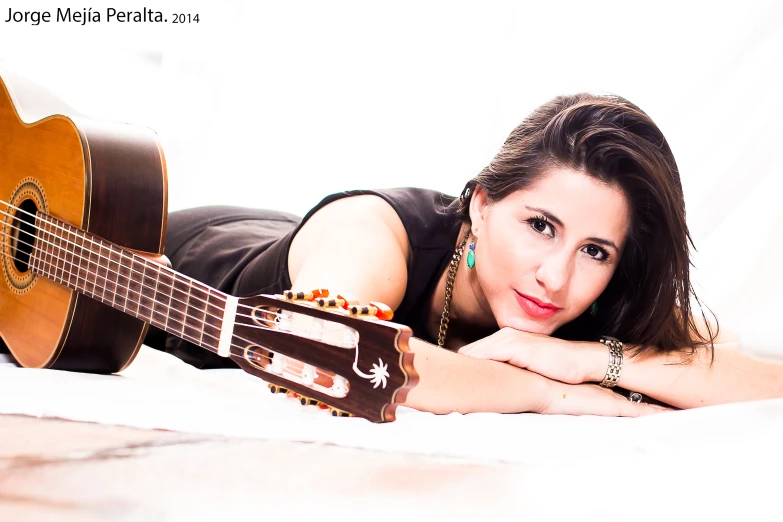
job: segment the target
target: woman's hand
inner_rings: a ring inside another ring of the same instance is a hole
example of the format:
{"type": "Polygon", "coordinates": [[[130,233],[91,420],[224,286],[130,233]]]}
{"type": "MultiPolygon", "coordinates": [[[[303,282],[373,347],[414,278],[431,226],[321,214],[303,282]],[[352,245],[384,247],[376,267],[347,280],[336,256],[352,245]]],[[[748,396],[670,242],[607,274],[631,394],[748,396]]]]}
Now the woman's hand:
{"type": "Polygon", "coordinates": [[[604,377],[609,361],[609,349],[599,343],[565,341],[547,335],[526,332],[509,328],[502,328],[498,332],[461,348],[458,353],[479,359],[485,359],[503,362],[534,372],[550,379],[570,384],[578,384],[586,382],[600,382],[604,377]]]}
{"type": "Polygon", "coordinates": [[[584,384],[570,385],[554,381],[550,381],[549,391],[538,413],[547,414],[588,415],[634,417],[669,411],[673,409],[664,406],[651,404],[630,402],[626,397],[607,388],[592,384],[584,384]]]}
{"type": "Polygon", "coordinates": [[[604,377],[609,359],[608,348],[599,343],[565,341],[545,335],[526,332],[504,327],[494,334],[461,348],[458,353],[479,359],[503,362],[525,369],[545,378],[545,385],[539,402],[538,413],[555,414],[615,416],[636,416],[667,411],[673,409],[660,404],[642,404],[629,401],[625,396],[591,382],[600,382],[604,377]]]}

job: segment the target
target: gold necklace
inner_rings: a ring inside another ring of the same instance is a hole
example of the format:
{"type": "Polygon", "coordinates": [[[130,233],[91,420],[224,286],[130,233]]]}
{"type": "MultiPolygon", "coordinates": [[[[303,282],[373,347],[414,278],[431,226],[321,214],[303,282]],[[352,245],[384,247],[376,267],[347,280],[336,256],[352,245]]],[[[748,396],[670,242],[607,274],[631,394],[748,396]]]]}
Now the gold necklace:
{"type": "Polygon", "coordinates": [[[445,301],[440,323],[438,338],[438,347],[445,347],[446,332],[448,328],[450,308],[449,308],[453,290],[457,269],[464,251],[464,248],[471,234],[470,229],[461,243],[454,252],[450,265],[446,283],[445,297],[445,301]]]}

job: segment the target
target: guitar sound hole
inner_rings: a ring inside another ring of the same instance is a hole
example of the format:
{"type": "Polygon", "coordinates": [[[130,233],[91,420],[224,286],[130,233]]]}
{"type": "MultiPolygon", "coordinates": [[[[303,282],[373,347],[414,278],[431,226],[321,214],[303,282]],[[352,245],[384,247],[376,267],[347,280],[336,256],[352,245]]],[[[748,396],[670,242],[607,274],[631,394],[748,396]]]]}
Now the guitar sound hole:
{"type": "Polygon", "coordinates": [[[12,236],[10,239],[14,265],[19,272],[24,273],[29,270],[29,263],[35,238],[35,214],[38,210],[33,200],[28,199],[22,202],[19,207],[22,211],[17,211],[10,232],[12,236]]]}

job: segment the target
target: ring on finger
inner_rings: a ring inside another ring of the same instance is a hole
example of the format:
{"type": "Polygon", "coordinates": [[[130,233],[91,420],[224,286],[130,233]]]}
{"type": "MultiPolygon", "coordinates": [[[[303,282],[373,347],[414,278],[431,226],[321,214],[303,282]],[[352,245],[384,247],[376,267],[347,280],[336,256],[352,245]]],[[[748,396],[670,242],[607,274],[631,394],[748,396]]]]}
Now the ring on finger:
{"type": "Polygon", "coordinates": [[[628,397],[629,401],[637,403],[641,403],[643,396],[641,393],[637,392],[631,392],[628,397]]]}

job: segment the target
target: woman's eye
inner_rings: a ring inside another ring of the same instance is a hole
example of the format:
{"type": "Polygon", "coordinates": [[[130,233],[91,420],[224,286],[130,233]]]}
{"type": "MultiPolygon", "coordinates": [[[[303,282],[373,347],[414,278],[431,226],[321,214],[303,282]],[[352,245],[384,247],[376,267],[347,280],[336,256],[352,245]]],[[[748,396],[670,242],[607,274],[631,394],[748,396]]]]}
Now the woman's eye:
{"type": "Polygon", "coordinates": [[[609,254],[605,250],[598,247],[594,245],[588,245],[585,250],[588,255],[598,261],[605,261],[609,258],[609,254]]]}
{"type": "Polygon", "coordinates": [[[528,221],[531,227],[538,233],[545,234],[547,229],[551,229],[551,233],[546,234],[553,238],[554,234],[554,230],[551,225],[547,220],[539,218],[533,218],[528,221]]]}

